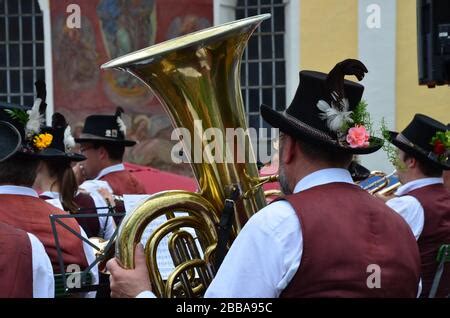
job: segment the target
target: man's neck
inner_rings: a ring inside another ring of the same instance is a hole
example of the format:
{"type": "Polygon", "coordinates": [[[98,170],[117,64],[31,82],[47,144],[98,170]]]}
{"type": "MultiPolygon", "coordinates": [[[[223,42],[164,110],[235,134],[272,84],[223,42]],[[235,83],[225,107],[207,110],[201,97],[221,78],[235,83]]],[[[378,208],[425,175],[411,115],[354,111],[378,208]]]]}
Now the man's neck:
{"type": "Polygon", "coordinates": [[[414,181],[426,178],[430,178],[430,176],[427,176],[420,172],[421,171],[412,170],[402,175],[402,176],[400,179],[401,183],[404,184],[414,181]]]}
{"type": "Polygon", "coordinates": [[[114,166],[119,164],[123,164],[122,163],[121,161],[108,161],[103,164],[98,172],[99,172],[109,167],[114,166]]]}
{"type": "Polygon", "coordinates": [[[301,180],[307,176],[311,174],[320,170],[332,168],[343,168],[323,163],[321,163],[299,162],[294,169],[291,169],[293,175],[291,187],[294,189],[295,185],[301,180]]]}

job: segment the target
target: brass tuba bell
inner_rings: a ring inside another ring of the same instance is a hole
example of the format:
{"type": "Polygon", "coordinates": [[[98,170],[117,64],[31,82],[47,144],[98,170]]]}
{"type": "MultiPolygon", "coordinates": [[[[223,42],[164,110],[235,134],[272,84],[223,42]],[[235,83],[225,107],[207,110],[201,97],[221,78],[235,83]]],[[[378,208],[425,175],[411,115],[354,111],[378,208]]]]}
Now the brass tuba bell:
{"type": "Polygon", "coordinates": [[[122,221],[116,243],[116,255],[125,268],[134,268],[134,249],[147,225],[160,216],[166,216],[168,220],[154,231],[150,237],[145,248],[149,273],[156,295],[160,297],[189,297],[202,296],[215,274],[213,263],[218,238],[217,227],[225,200],[238,188],[240,195],[236,203],[232,237],[236,236],[242,226],[254,213],[264,207],[266,203],[261,186],[264,182],[274,181],[275,177],[260,179],[251,143],[248,134],[239,143],[231,143],[227,140],[220,151],[227,155],[231,154],[234,160],[197,162],[194,143],[200,141],[202,155],[209,141],[204,139],[202,133],[210,128],[219,129],[225,137],[227,128],[246,131],[247,127],[240,86],[240,65],[242,54],[252,33],[271,14],[265,14],[236,21],[196,32],[128,54],[102,65],[102,69],[118,69],[129,72],[147,85],[159,99],[171,119],[174,128],[185,128],[190,132],[191,140],[182,139],[184,151],[191,160],[191,165],[198,184],[198,193],[182,191],[168,191],[157,193],[137,208],[122,221]],[[168,246],[176,269],[165,280],[158,271],[157,248],[163,237],[170,235],[168,246]],[[196,238],[182,229],[187,227],[195,229],[196,238]],[[236,160],[237,153],[245,153],[245,160],[236,160]],[[183,216],[177,216],[177,211],[188,212],[183,216]],[[201,127],[195,124],[201,119],[201,127]]]}

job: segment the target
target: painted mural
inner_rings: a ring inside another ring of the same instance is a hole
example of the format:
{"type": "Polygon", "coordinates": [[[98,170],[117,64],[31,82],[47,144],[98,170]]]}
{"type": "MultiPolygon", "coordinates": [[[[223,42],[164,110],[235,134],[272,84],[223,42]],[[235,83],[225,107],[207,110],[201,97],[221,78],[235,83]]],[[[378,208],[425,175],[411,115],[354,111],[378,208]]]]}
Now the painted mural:
{"type": "Polygon", "coordinates": [[[113,113],[116,107],[121,105],[125,110],[129,136],[139,143],[127,151],[126,160],[137,163],[185,174],[191,173],[189,167],[171,165],[170,150],[174,142],[170,141],[171,124],[155,96],[141,82],[124,72],[100,70],[101,64],[120,56],[178,36],[208,27],[212,25],[212,0],[59,0],[50,2],[51,8],[54,84],[54,100],[55,110],[63,113],[69,119],[75,133],[80,133],[85,117],[92,114],[113,113]],[[79,5],[81,21],[79,29],[67,23],[71,13],[67,7],[72,4],[79,5]]]}

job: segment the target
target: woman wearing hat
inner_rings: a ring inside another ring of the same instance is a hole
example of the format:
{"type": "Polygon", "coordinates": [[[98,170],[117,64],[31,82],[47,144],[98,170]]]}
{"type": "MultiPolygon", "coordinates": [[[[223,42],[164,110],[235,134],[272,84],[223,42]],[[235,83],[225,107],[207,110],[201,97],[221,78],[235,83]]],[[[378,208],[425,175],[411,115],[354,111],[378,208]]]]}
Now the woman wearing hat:
{"type": "MultiPolygon", "coordinates": [[[[16,228],[7,224],[0,222],[0,298],[54,298],[54,284],[53,271],[50,260],[41,242],[32,234],[16,228]]],[[[21,142],[21,138],[20,134],[15,127],[6,122],[0,121],[0,162],[4,161],[14,154],[19,149],[21,142]]]]}
{"type": "MultiPolygon", "coordinates": [[[[33,234],[42,242],[50,259],[55,273],[61,273],[60,260],[52,226],[50,220],[50,215],[66,215],[66,212],[51,205],[38,197],[38,193],[32,188],[36,177],[37,170],[40,160],[46,158],[40,153],[51,145],[53,136],[49,133],[42,131],[42,125],[44,121],[43,115],[45,111],[42,100],[38,98],[31,109],[27,111],[15,108],[4,111],[5,119],[17,128],[21,136],[21,140],[16,152],[9,157],[0,162],[0,222],[7,224],[33,234]]],[[[87,268],[89,260],[95,259],[92,249],[77,238],[69,231],[58,226],[57,230],[61,255],[65,265],[73,264],[77,265],[82,269],[87,268]]],[[[75,219],[64,219],[64,223],[74,232],[82,235],[83,231],[75,219]]],[[[12,141],[17,142],[12,136],[1,140],[1,149],[12,141]]]]}
{"type": "MultiPolygon", "coordinates": [[[[55,203],[66,211],[72,214],[94,214],[98,212],[97,208],[106,208],[106,203],[98,193],[88,193],[78,191],[78,185],[73,171],[71,165],[75,162],[85,161],[85,157],[71,151],[75,146],[75,141],[70,131],[70,127],[67,123],[63,115],[59,113],[55,113],[52,118],[52,126],[44,129],[54,137],[50,146],[41,152],[42,159],[38,168],[37,176],[33,187],[37,190],[41,191],[40,197],[45,200],[51,203],[55,203]]],[[[101,237],[108,240],[114,232],[115,228],[114,219],[106,217],[95,218],[90,217],[76,218],[88,237],[101,237]]],[[[99,211],[107,213],[107,209],[99,211]]]]}
{"type": "MultiPolygon", "coordinates": [[[[335,66],[329,74],[310,71],[300,71],[300,83],[293,101],[284,113],[279,113],[266,106],[261,106],[261,114],[267,122],[281,130],[280,137],[279,165],[280,184],[286,196],[273,202],[250,218],[236,238],[206,293],[206,297],[244,298],[251,297],[416,297],[420,278],[420,259],[416,242],[407,224],[382,202],[354,184],[348,168],[354,154],[368,154],[377,151],[382,145],[382,140],[371,136],[365,127],[364,105],[360,103],[364,87],[356,82],[344,81],[344,75],[356,75],[360,81],[367,70],[363,64],[356,60],[345,60],[335,66]]],[[[108,267],[111,273],[111,288],[113,296],[152,296],[149,292],[141,292],[150,289],[142,249],[138,247],[134,271],[122,269],[116,260],[109,260],[108,267]]]]}
{"type": "MultiPolygon", "coordinates": [[[[411,228],[417,240],[421,256],[422,264],[421,270],[423,283],[422,297],[428,297],[437,266],[436,258],[438,249],[441,245],[450,243],[450,192],[443,186],[443,171],[450,170],[450,133],[445,125],[423,114],[416,114],[408,126],[401,132],[390,132],[390,142],[398,148],[399,152],[398,156],[397,173],[400,181],[403,185],[395,192],[395,198],[388,200],[386,204],[396,211],[404,218],[411,228]]],[[[442,277],[436,297],[444,297],[450,295],[450,266],[442,277]]]]}

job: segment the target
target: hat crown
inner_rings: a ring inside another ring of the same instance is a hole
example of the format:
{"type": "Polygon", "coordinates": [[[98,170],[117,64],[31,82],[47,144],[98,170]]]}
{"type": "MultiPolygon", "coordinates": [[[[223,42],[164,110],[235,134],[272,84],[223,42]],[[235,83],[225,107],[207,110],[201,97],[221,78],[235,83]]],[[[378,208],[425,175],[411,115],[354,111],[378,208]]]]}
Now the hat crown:
{"type": "MultiPolygon", "coordinates": [[[[298,119],[312,127],[326,133],[331,136],[335,136],[335,132],[331,131],[327,125],[327,121],[319,117],[321,112],[317,105],[320,100],[324,100],[331,105],[332,99],[332,92],[326,81],[328,76],[328,74],[320,72],[306,70],[299,73],[300,82],[294,98],[289,106],[286,110],[287,114],[298,119]]],[[[353,111],[361,100],[364,90],[364,86],[348,80],[343,80],[344,98],[348,99],[349,105],[349,111],[353,111]]]]}
{"type": "Polygon", "coordinates": [[[433,151],[433,146],[431,143],[431,139],[435,136],[437,132],[444,132],[448,130],[446,125],[430,117],[423,114],[416,114],[413,119],[408,125],[401,133],[406,139],[426,151],[433,151]]]}
{"type": "Polygon", "coordinates": [[[87,134],[95,136],[109,138],[119,140],[124,140],[125,136],[119,125],[118,121],[118,117],[114,115],[89,115],[86,119],[82,134],[87,134]]]}

